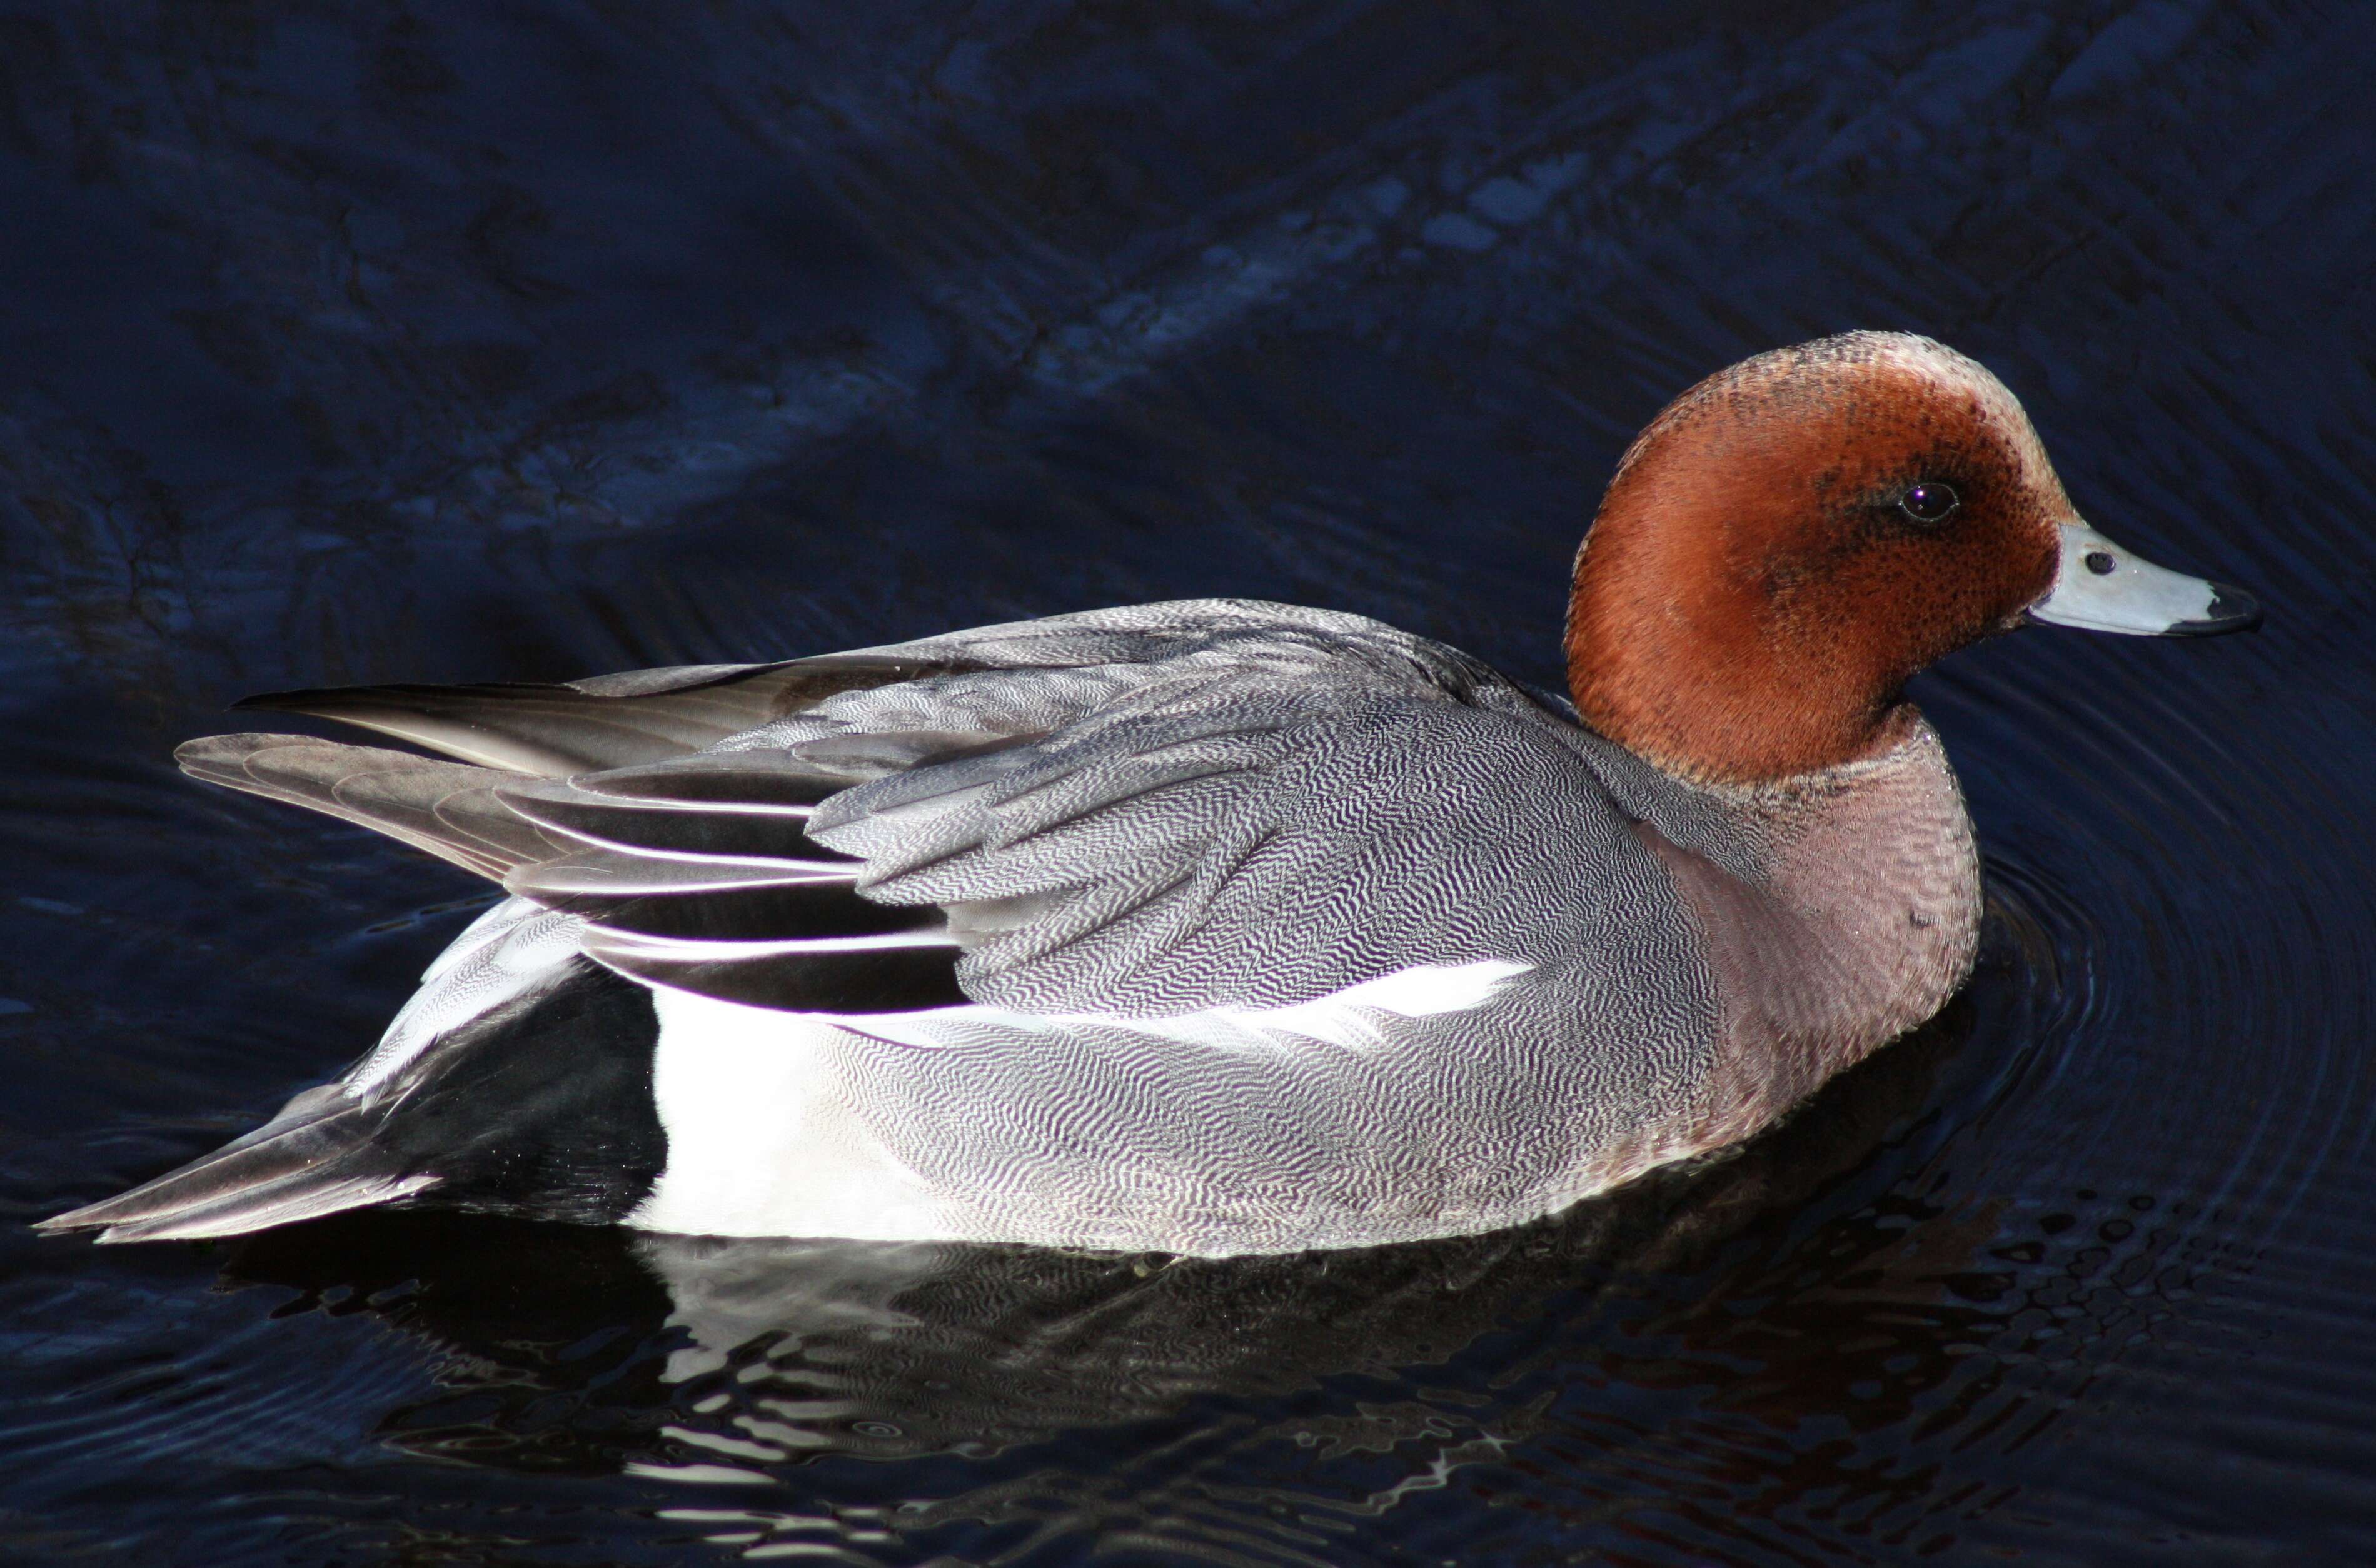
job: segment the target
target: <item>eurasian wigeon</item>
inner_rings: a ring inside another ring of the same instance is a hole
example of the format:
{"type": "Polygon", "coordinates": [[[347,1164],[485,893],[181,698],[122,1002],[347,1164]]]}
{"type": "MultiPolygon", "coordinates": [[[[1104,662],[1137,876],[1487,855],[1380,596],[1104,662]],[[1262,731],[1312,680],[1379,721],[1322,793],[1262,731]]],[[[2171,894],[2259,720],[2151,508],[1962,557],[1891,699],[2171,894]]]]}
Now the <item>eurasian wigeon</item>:
{"type": "Polygon", "coordinates": [[[1947,1001],[1972,966],[1982,897],[1972,828],[1939,737],[1901,694],[1909,676],[1953,649],[2032,621],[2165,636],[2240,630],[2259,618],[2244,595],[2144,564],[2081,522],[2015,398],[1981,365],[1919,336],[1858,332],[1760,355],[1702,381],[1658,415],[1624,456],[1576,562],[1565,646],[1573,708],[1444,646],[1352,614],[1244,600],[1193,600],[1072,614],[779,663],[649,671],[552,685],[385,686],[265,696],[243,705],[348,720],[456,760],[278,734],[213,736],[177,753],[191,775],[360,821],[500,883],[508,895],[452,943],[368,1056],[228,1147],[124,1194],[43,1222],[117,1241],[228,1235],[371,1204],[436,1205],[685,1233],[994,1241],[1211,1254],[1347,1247],[1483,1230],[1544,1215],[1663,1164],[1744,1138],[1947,1001]]]}

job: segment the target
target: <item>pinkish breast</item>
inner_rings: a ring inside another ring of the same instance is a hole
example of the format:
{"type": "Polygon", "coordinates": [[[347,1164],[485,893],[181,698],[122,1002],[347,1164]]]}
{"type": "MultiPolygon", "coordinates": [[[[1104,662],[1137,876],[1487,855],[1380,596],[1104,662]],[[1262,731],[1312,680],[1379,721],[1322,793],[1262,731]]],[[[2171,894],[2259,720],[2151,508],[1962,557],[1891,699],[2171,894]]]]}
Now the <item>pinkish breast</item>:
{"type": "Polygon", "coordinates": [[[1939,1011],[1968,974],[1975,956],[1980,911],[1979,862],[1961,792],[1935,731],[1915,716],[1905,740],[1877,758],[1733,794],[1725,806],[1763,850],[1755,876],[1738,877],[1644,825],[1636,828],[1672,874],[1704,929],[1721,1009],[1716,1058],[1687,1124],[1669,1131],[1668,1158],[1734,1143],[1771,1123],[1833,1076],[1939,1011]]]}

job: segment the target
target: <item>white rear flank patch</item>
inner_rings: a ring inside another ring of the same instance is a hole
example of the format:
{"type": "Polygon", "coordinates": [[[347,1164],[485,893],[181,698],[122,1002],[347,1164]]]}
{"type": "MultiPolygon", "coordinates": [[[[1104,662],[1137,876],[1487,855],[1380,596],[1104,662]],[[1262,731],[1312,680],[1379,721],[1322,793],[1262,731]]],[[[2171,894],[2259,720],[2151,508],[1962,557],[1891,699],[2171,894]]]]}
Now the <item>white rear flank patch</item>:
{"type": "Polygon", "coordinates": [[[624,1221],[638,1229],[693,1235],[825,1236],[892,1241],[944,1239],[951,1233],[930,1193],[848,1115],[839,1102],[833,1023],[805,1015],[753,1007],[667,988],[651,992],[659,1028],[653,1065],[653,1093],[667,1144],[666,1165],[653,1190],[624,1221]]]}
{"type": "Polygon", "coordinates": [[[656,1109],[667,1139],[666,1165],[652,1191],[623,1222],[638,1229],[685,1235],[832,1237],[883,1241],[938,1241],[963,1235],[936,1194],[847,1111],[838,1065],[848,1035],[921,1049],[957,1045],[1028,1050],[1016,1036],[1068,1022],[1123,1028],[1218,1049],[1275,1049],[1287,1035],[1357,1051],[1380,1042],[1388,1017],[1419,1018],[1475,1009],[1530,966],[1502,959],[1414,967],[1308,1003],[1279,1008],[1226,1008],[1161,1018],[1124,1019],[1091,1015],[1034,1016],[976,1004],[870,1016],[800,1014],[753,1007],[664,987],[651,991],[659,1026],[652,1072],[656,1109]]]}

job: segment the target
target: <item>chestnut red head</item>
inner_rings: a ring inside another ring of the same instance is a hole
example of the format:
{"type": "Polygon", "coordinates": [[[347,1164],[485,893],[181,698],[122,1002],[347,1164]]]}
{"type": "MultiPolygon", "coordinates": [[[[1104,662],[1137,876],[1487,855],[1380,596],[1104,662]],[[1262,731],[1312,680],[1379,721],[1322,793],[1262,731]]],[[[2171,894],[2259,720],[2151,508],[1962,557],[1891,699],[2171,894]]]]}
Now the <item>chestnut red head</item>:
{"type": "MultiPolygon", "coordinates": [[[[2081,523],[2017,399],[1983,366],[1924,337],[1859,331],[1762,354],[1709,377],[1676,399],[1639,436],[1622,460],[1577,559],[1566,643],[1571,688],[1581,714],[1601,732],[1674,772],[1708,782],[1754,783],[1788,778],[1868,756],[1890,744],[1906,719],[1900,693],[1908,677],[1950,651],[2015,624],[2062,599],[2075,532],[2100,540],[2081,523]]],[[[2101,594],[2187,584],[2240,624],[2242,597],[2150,567],[2119,552],[2130,579],[2101,594]]],[[[2227,630],[2227,623],[2171,616],[2159,623],[2105,630],[2227,630]]]]}

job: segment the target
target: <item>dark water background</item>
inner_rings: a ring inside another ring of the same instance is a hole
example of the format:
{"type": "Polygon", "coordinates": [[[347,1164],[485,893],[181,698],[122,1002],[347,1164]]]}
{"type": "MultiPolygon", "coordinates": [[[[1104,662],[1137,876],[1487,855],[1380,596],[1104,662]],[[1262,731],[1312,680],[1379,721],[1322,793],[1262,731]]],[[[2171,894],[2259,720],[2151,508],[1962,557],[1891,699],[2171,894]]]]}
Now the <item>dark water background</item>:
{"type": "Polygon", "coordinates": [[[788,1557],[853,1562],[2293,1564],[2376,1562],[2376,6],[2161,0],[1554,5],[340,5],[0,6],[0,1557],[11,1562],[662,1563],[788,1557]],[[1216,1265],[951,1248],[663,1243],[564,1228],[368,1215],[223,1247],[36,1241],[19,1225],[206,1150],[362,1051],[484,890],[380,838],[179,779],[167,753],[243,692],[353,681],[523,678],[810,652],[1111,602],[1230,592],[1372,612],[1552,681],[1565,563],[1622,441],[1674,390],[1745,352],[1854,325],[1920,328],[1983,358],[2025,398],[2084,511],[2154,560],[2252,586],[2271,606],[2262,636],[2189,646],[2035,631],[1958,657],[1919,689],[1963,774],[1989,859],[1992,921],[1966,998],[1747,1153],[1510,1235],[1359,1256],[1216,1265]]]}

